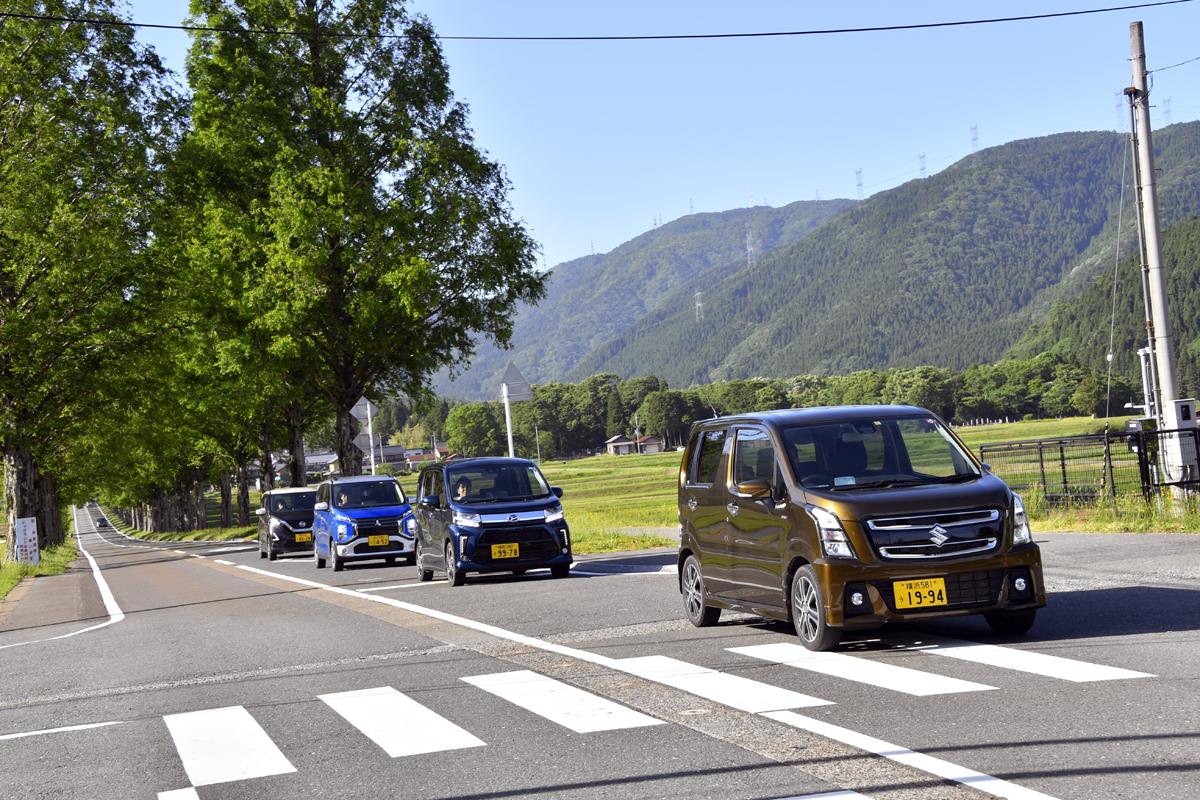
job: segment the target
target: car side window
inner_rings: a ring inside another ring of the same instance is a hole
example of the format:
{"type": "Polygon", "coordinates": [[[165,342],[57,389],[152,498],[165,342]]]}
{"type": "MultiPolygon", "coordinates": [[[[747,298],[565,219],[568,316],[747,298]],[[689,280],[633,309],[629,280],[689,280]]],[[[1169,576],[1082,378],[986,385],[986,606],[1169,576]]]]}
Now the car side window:
{"type": "Polygon", "coordinates": [[[767,433],[763,429],[739,428],[736,433],[733,470],[733,481],[735,485],[754,480],[765,480],[774,485],[776,472],[775,449],[767,433]]]}
{"type": "Polygon", "coordinates": [[[328,502],[329,496],[329,484],[321,484],[318,490],[318,502],[328,502]]]}
{"type": "Polygon", "coordinates": [[[438,496],[443,506],[448,499],[442,489],[443,479],[440,469],[431,471],[430,476],[429,494],[438,496]]]}
{"type": "Polygon", "coordinates": [[[688,472],[688,484],[712,484],[716,482],[718,468],[727,433],[724,429],[702,431],[699,435],[699,441],[688,472]]]}

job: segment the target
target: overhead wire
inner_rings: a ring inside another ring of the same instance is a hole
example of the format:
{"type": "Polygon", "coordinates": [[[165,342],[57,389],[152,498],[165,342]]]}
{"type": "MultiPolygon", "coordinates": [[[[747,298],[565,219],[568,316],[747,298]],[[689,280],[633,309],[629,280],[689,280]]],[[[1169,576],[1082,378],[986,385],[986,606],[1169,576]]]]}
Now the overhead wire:
{"type": "MultiPolygon", "coordinates": [[[[944,28],[1061,18],[1189,3],[1194,0],[1158,0],[1151,2],[1060,12],[1002,17],[922,23],[799,30],[693,34],[543,35],[436,35],[440,40],[471,41],[636,41],[689,40],[787,37],[847,34],[944,28]]],[[[283,29],[192,25],[172,25],[157,23],[142,23],[110,18],[92,18],[62,15],[0,12],[0,19],[9,18],[48,22],[185,31],[189,32],[247,34],[270,36],[317,36],[346,39],[361,38],[384,39],[403,38],[405,34],[309,32],[283,29]]]]}

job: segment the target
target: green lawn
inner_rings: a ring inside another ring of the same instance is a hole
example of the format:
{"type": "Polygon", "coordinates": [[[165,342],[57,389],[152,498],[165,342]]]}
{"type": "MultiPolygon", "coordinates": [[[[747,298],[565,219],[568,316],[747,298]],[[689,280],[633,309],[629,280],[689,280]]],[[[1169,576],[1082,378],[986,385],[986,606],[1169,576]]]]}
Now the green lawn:
{"type": "MultiPolygon", "coordinates": [[[[36,577],[63,574],[79,555],[73,535],[69,535],[68,541],[59,546],[42,551],[40,555],[40,562],[37,566],[9,561],[0,561],[0,599],[4,598],[24,577],[36,577]]],[[[7,546],[6,540],[0,545],[7,546]]]]}

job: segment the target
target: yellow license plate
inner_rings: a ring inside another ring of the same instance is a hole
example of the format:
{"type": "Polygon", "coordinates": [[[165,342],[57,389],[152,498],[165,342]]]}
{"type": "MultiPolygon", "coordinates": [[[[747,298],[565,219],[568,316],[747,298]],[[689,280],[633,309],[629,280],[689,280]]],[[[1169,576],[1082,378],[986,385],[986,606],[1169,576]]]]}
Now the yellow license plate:
{"type": "Polygon", "coordinates": [[[942,606],[947,605],[947,599],[944,578],[927,578],[923,579],[893,582],[895,605],[898,610],[942,606]]]}
{"type": "Polygon", "coordinates": [[[514,558],[519,557],[519,543],[510,543],[508,544],[499,544],[491,546],[491,555],[493,559],[510,558],[514,558]]]}
{"type": "Polygon", "coordinates": [[[297,542],[310,542],[312,539],[312,533],[296,533],[293,539],[297,542]]]}
{"type": "Polygon", "coordinates": [[[389,535],[368,535],[368,546],[387,546],[389,543],[389,535]]]}

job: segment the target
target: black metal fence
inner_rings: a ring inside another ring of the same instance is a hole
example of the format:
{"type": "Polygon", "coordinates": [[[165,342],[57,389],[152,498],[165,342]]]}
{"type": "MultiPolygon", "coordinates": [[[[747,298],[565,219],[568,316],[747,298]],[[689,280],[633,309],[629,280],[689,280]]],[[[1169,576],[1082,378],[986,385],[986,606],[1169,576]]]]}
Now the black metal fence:
{"type": "Polygon", "coordinates": [[[1151,499],[1163,486],[1176,486],[1200,490],[1200,477],[1193,473],[1166,474],[1159,456],[1161,450],[1177,440],[1184,452],[1200,452],[1200,431],[1189,429],[1169,431],[1122,431],[1080,436],[986,444],[979,447],[980,458],[1015,491],[1036,492],[1049,505],[1093,504],[1106,499],[1138,494],[1151,499]]]}

